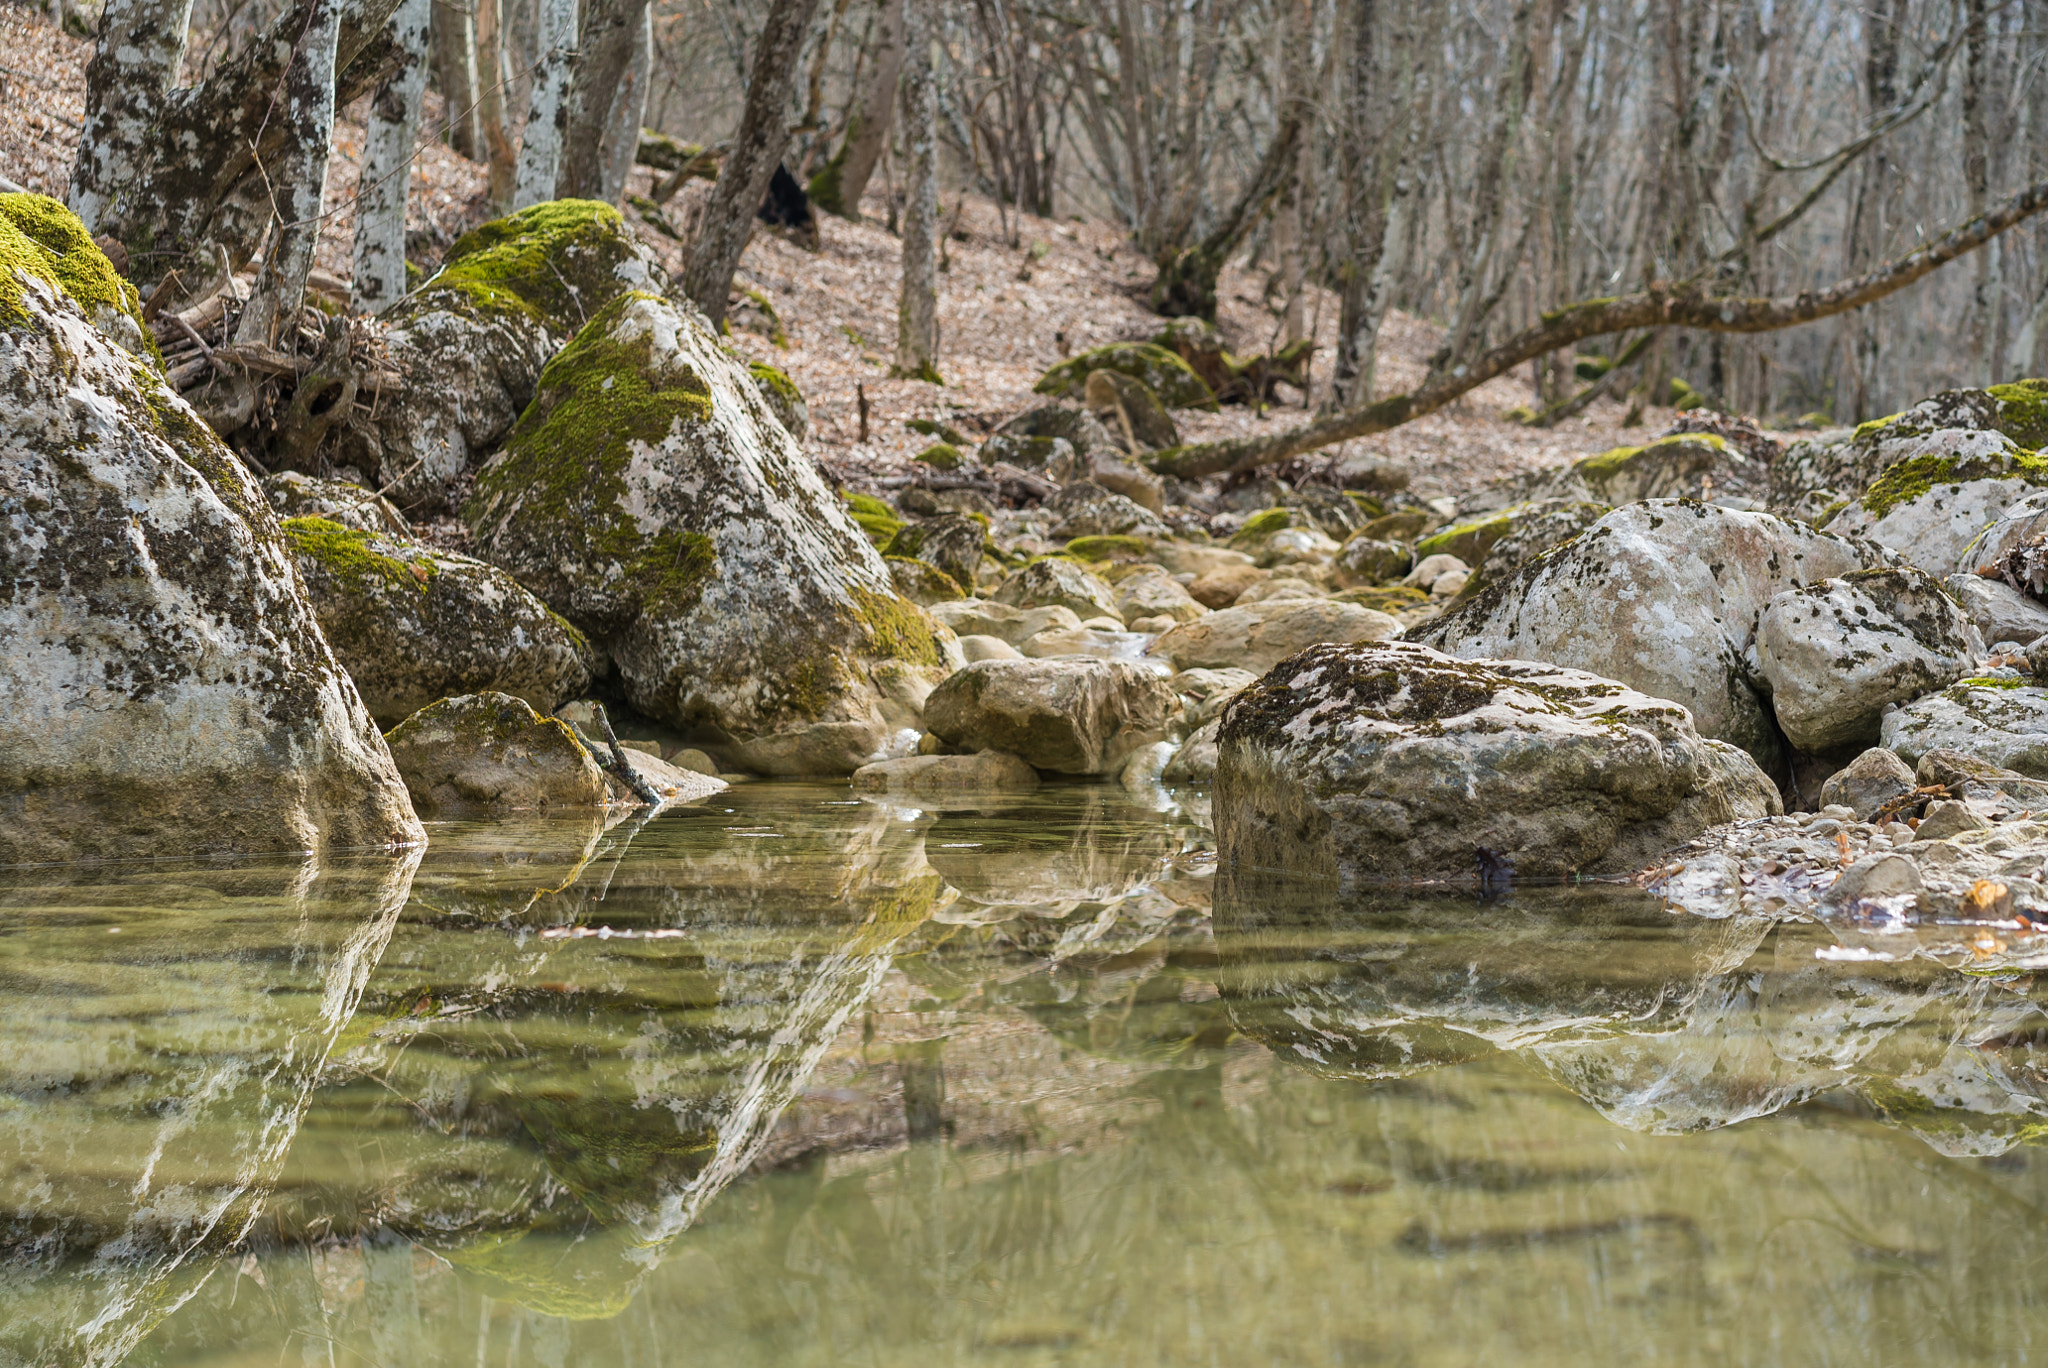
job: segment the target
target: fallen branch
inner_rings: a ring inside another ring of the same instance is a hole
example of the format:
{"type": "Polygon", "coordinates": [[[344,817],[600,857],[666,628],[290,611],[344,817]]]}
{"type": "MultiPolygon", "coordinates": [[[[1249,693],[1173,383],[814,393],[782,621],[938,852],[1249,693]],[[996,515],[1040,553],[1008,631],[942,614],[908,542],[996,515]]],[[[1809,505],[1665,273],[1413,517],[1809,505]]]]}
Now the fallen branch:
{"type": "Polygon", "coordinates": [[[593,756],[601,768],[617,777],[646,804],[660,806],[665,800],[663,795],[645,778],[632,768],[623,748],[618,741],[602,704],[593,704],[594,721],[601,730],[609,752],[608,757],[593,751],[593,756]]]}
{"type": "Polygon", "coordinates": [[[1248,471],[1337,443],[1388,431],[1442,408],[1482,384],[1542,354],[1595,337],[1639,328],[1682,327],[1724,333],[1758,333],[1791,327],[1844,313],[1891,295],[2048,208],[2048,179],[2025,188],[1991,211],[1962,223],[1932,242],[1864,274],[1791,296],[1769,297],[1706,294],[1702,285],[1657,283],[1636,294],[1578,302],[1548,314],[1537,323],[1473,359],[1410,390],[1270,436],[1189,445],[1160,452],[1148,462],[1158,473],[1190,479],[1226,471],[1248,471]]]}

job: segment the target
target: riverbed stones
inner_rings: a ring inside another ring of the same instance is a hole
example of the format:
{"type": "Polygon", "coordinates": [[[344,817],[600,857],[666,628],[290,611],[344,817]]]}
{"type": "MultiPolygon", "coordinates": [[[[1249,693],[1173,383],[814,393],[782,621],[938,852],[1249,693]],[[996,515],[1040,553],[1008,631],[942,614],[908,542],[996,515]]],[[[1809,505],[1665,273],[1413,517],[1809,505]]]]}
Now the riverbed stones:
{"type": "Polygon", "coordinates": [[[1836,535],[1863,537],[1899,553],[1907,562],[1940,575],[1960,567],[1967,549],[2016,502],[2048,482],[2048,460],[2022,448],[1998,431],[1942,430],[1902,441],[1899,457],[1863,494],[1826,525],[1836,535]]]}
{"type": "Polygon", "coordinates": [[[1948,576],[1943,582],[1943,588],[1960,606],[1988,646],[2009,641],[2027,645],[2048,633],[2048,604],[2001,580],[1975,574],[1962,573],[1948,576]]]}
{"type": "Polygon", "coordinates": [[[1243,669],[1259,675],[1308,646],[1320,643],[1351,643],[1381,641],[1396,635],[1401,625],[1390,615],[1356,605],[1324,599],[1281,599],[1215,611],[1158,637],[1147,654],[1170,661],[1176,671],[1199,669],[1243,669]]]}
{"type": "Polygon", "coordinates": [[[1072,611],[1081,622],[1094,617],[1117,617],[1115,594],[1111,586],[1085,567],[1069,558],[1053,556],[1032,562],[1008,577],[992,596],[994,602],[1019,609],[1058,607],[1072,611]]]}
{"type": "Polygon", "coordinates": [[[957,645],[926,611],[897,594],[888,568],[811,462],[767,410],[752,378],[692,308],[636,291],[607,304],[546,369],[535,397],[503,450],[481,470],[465,513],[481,555],[507,568],[613,658],[629,701],[640,711],[683,732],[727,744],[744,767],[771,774],[847,774],[870,758],[888,733],[876,671],[900,665],[938,678],[957,657],[957,645]]]}
{"type": "Polygon", "coordinates": [[[1116,613],[1125,623],[1134,623],[1147,618],[1167,617],[1177,623],[1191,621],[1205,615],[1209,610],[1191,596],[1188,590],[1162,568],[1144,565],[1120,576],[1114,583],[1116,613]]]}
{"type": "Polygon", "coordinates": [[[1967,679],[1892,711],[1883,720],[1880,744],[1898,753],[1908,763],[1916,763],[1925,753],[1938,749],[1955,750],[2032,778],[2048,778],[2048,690],[2008,680],[1977,677],[1967,679]]]}
{"type": "Polygon", "coordinates": [[[1465,658],[1540,660],[1616,680],[1630,688],[1685,705],[1702,735],[1737,744],[1766,765],[1776,763],[1780,746],[1775,726],[1752,685],[1748,654],[1762,613],[1776,592],[1884,563],[1882,551],[1768,516],[1684,500],[1664,500],[1619,507],[1580,537],[1482,589],[1435,621],[1412,632],[1411,640],[1465,658]]]}
{"type": "Polygon", "coordinates": [[[1269,577],[1272,572],[1255,566],[1247,559],[1242,563],[1219,566],[1199,574],[1188,586],[1189,595],[1203,605],[1213,610],[1231,606],[1251,586],[1269,577]]]}
{"type": "Polygon", "coordinates": [[[1716,824],[1781,811],[1775,787],[1744,753],[1700,736],[1684,709],[1583,672],[1532,662],[1458,659],[1408,643],[1314,647],[1291,659],[1241,694],[1223,714],[1214,788],[1214,816],[1221,864],[1337,878],[1342,884],[1387,877],[1471,874],[1482,847],[1524,876],[1625,869],[1716,824]]]}
{"type": "Polygon", "coordinates": [[[494,565],[397,535],[356,531],[318,517],[290,518],[281,525],[325,636],[376,720],[387,728],[443,697],[486,692],[510,693],[544,713],[587,690],[592,676],[592,653],[583,635],[494,565]]]}
{"type": "Polygon", "coordinates": [[[385,743],[321,633],[270,505],[243,464],[143,360],[96,329],[90,312],[50,280],[0,269],[15,306],[0,305],[0,617],[0,863],[390,846],[423,837],[385,743]]]}
{"type": "Polygon", "coordinates": [[[1071,609],[1060,605],[1026,608],[1017,608],[1005,603],[979,599],[964,599],[932,606],[933,616],[963,639],[970,635],[996,638],[1014,647],[1042,631],[1079,629],[1082,619],[1071,609]]]}
{"type": "Polygon", "coordinates": [[[634,238],[615,207],[591,201],[559,199],[478,226],[455,242],[435,275],[384,315],[387,356],[409,381],[344,426],[337,463],[358,466],[415,513],[439,511],[464,474],[503,440],[534,395],[545,364],[585,322],[625,291],[660,291],[667,275],[651,251],[634,238]]]}
{"type": "Polygon", "coordinates": [[[981,794],[1030,792],[1040,786],[1039,773],[1016,755],[989,750],[970,755],[922,755],[871,763],[854,772],[851,782],[856,792],[898,792],[921,799],[952,800],[981,794]]]}
{"type": "Polygon", "coordinates": [[[1877,740],[1883,708],[1931,693],[1967,673],[1985,648],[1976,630],[1933,577],[1915,568],[1858,571],[1774,594],[1760,618],[1755,644],[1758,672],[1769,693],[1775,717],[1794,747],[1818,753],[1877,740]]]}
{"type": "Polygon", "coordinates": [[[1854,812],[1859,820],[1867,820],[1884,805],[1913,791],[1916,786],[1915,771],[1895,753],[1880,747],[1870,747],[1825,781],[1820,794],[1822,807],[1841,805],[1854,812]]]}
{"type": "Polygon", "coordinates": [[[956,751],[1008,751],[1039,771],[1071,775],[1113,774],[1133,752],[1166,739],[1182,712],[1180,700],[1154,671],[1131,662],[1090,659],[983,661],[956,672],[933,691],[925,706],[926,728],[956,751]]]}
{"type": "Polygon", "coordinates": [[[433,818],[509,811],[601,807],[609,796],[604,774],[565,722],[538,714],[524,700],[500,693],[483,693],[442,700],[408,718],[388,735],[391,751],[418,811],[433,818]]]}

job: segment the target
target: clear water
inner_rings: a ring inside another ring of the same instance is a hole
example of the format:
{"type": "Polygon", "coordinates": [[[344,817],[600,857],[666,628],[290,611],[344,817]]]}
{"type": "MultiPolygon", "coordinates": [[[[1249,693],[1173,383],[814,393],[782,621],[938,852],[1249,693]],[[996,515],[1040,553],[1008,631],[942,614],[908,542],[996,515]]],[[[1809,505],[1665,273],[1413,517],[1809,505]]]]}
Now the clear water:
{"type": "Polygon", "coordinates": [[[913,812],[817,786],[759,785],[648,820],[440,825],[424,855],[327,862],[164,863],[0,874],[0,1362],[166,1365],[824,1365],[1688,1363],[2025,1364],[2048,1354],[2048,1165],[2040,1162],[2048,1017],[2030,980],[1988,980],[1931,962],[1843,964],[1816,959],[1824,928],[1694,917],[1615,887],[1381,896],[1341,903],[1319,888],[1215,876],[1201,827],[1112,790],[1055,786],[994,811],[913,812]]]}

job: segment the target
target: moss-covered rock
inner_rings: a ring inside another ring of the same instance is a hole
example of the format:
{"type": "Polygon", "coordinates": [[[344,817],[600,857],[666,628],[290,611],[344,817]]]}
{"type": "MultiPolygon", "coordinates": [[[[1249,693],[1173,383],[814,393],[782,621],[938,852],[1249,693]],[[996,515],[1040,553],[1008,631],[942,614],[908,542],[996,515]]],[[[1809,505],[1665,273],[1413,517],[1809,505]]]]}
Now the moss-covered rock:
{"type": "Polygon", "coordinates": [[[242,464],[137,355],[112,343],[74,299],[39,276],[20,278],[19,312],[0,330],[0,680],[0,863],[386,845],[423,836],[385,745],[320,631],[271,508],[242,464]]]}
{"type": "MultiPolygon", "coordinates": [[[[1520,565],[1589,529],[1613,509],[1604,503],[1583,500],[1547,499],[1517,506],[1464,525],[1478,533],[1467,540],[1471,555],[1455,550],[1450,551],[1472,568],[1461,595],[1470,595],[1490,581],[1502,577],[1520,565]]],[[[1417,559],[1443,551],[1442,532],[1417,543],[1417,559]]]]}
{"type": "Polygon", "coordinates": [[[878,549],[887,547],[904,525],[903,519],[885,502],[871,495],[846,492],[841,497],[849,516],[878,549]]]}
{"type": "Polygon", "coordinates": [[[1894,461],[1863,494],[1826,523],[1830,533],[1865,537],[1894,550],[1914,565],[1937,574],[1969,569],[1967,551],[2009,508],[2048,483],[2048,458],[2022,449],[2002,433],[1993,430],[1949,428],[1888,442],[1894,461]]]}
{"type": "MultiPolygon", "coordinates": [[[[1831,490],[1848,499],[1861,495],[1894,466],[1927,454],[1929,439],[1942,432],[1979,432],[2003,434],[2018,449],[2032,451],[2048,444],[2048,380],[2028,379],[1981,389],[1950,390],[1937,393],[1894,415],[1866,422],[1855,428],[1825,432],[1789,446],[1771,469],[1770,494],[1773,506],[1790,506],[1810,491],[1831,490]]],[[[1937,440],[1936,447],[1959,439],[1937,440]]]]}
{"type": "Polygon", "coordinates": [[[902,527],[884,550],[885,556],[921,560],[938,568],[966,592],[953,597],[970,596],[976,587],[987,534],[981,522],[962,514],[946,514],[902,527]]]}
{"type": "Polygon", "coordinates": [[[583,324],[627,290],[659,290],[667,276],[651,253],[630,234],[615,207],[591,201],[565,200],[545,203],[482,225],[456,241],[439,272],[387,313],[386,347],[391,363],[409,378],[399,393],[379,401],[365,421],[349,424],[336,460],[368,472],[414,515],[438,511],[466,471],[501,441],[532,397],[544,365],[583,324]]]}
{"type": "Polygon", "coordinates": [[[1215,408],[1215,394],[1180,356],[1154,343],[1119,342],[1087,350],[1049,369],[1034,388],[1039,393],[1062,398],[1079,398],[1085,393],[1088,376],[1099,369],[1109,371],[1141,381],[1166,408],[1215,408]]]}
{"type": "Polygon", "coordinates": [[[543,714],[586,691],[597,663],[584,636],[496,566],[394,534],[356,530],[319,517],[289,518],[281,525],[327,639],[379,725],[391,726],[441,698],[494,692],[518,697],[543,714]]]}
{"type": "Polygon", "coordinates": [[[808,405],[799,388],[786,372],[766,362],[756,360],[748,363],[748,370],[760,387],[763,399],[790,435],[800,442],[808,439],[810,426],[808,405]]]}
{"type": "Polygon", "coordinates": [[[261,489],[281,521],[301,517],[318,517],[358,531],[411,535],[411,525],[394,504],[374,491],[343,480],[312,477],[290,470],[264,478],[261,489]]]}
{"type": "Polygon", "coordinates": [[[947,442],[937,442],[926,447],[913,458],[917,462],[941,471],[953,471],[967,462],[967,456],[958,446],[947,442]]]}
{"type": "Polygon", "coordinates": [[[746,764],[772,772],[851,772],[886,734],[875,670],[890,661],[937,676],[948,665],[950,638],[922,609],[899,596],[884,560],[779,423],[771,422],[757,386],[694,311],[637,291],[608,304],[547,367],[536,395],[501,452],[480,471],[465,515],[482,551],[561,611],[614,659],[634,707],[681,730],[733,745],[746,764]]]}
{"type": "Polygon", "coordinates": [[[23,293],[26,280],[40,280],[68,297],[103,333],[132,354],[162,370],[162,360],[151,331],[141,318],[141,302],[134,286],[121,277],[78,218],[60,202],[48,196],[29,193],[0,193],[0,326],[29,318],[30,307],[23,293]]]}
{"type": "Polygon", "coordinates": [[[523,700],[494,691],[439,700],[407,717],[386,738],[417,809],[430,816],[445,817],[506,811],[595,807],[606,804],[608,792],[602,771],[565,722],[539,714],[523,700]]]}

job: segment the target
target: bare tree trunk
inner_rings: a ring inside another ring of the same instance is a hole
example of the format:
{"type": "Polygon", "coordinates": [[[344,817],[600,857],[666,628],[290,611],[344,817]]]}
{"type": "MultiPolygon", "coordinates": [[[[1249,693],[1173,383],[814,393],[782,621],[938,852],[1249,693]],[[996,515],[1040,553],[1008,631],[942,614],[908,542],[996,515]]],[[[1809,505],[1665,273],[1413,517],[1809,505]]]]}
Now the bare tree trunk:
{"type": "Polygon", "coordinates": [[[818,0],[774,0],[757,43],[741,124],[700,221],[698,235],[683,274],[683,290],[715,324],[723,320],[732,278],[752,230],[754,220],[788,140],[786,114],[798,72],[798,58],[818,0]]]}
{"type": "MultiPolygon", "coordinates": [[[[1289,344],[1300,340],[1306,335],[1306,314],[1303,287],[1303,251],[1305,234],[1308,138],[1303,138],[1287,176],[1274,228],[1284,298],[1283,315],[1283,340],[1289,344]]],[[[1292,0],[1276,30],[1281,45],[1280,62],[1283,101],[1305,101],[1310,98],[1308,65],[1314,20],[1313,0],[1292,0]]]]}
{"type": "Polygon", "coordinates": [[[380,87],[372,101],[357,195],[351,290],[353,307],[365,313],[378,314],[406,294],[406,215],[414,146],[424,87],[432,0],[405,0],[391,20],[406,63],[380,87]]]}
{"type": "Polygon", "coordinates": [[[653,49],[653,7],[649,4],[643,6],[638,40],[625,79],[613,100],[602,152],[606,173],[601,196],[606,202],[616,203],[622,197],[638,151],[640,131],[644,123],[652,79],[653,49]]]}
{"type": "Polygon", "coordinates": [[[615,187],[608,185],[612,165],[606,153],[617,149],[612,134],[615,117],[630,106],[634,148],[645,97],[645,81],[634,79],[634,62],[648,34],[648,0],[584,0],[575,42],[575,68],[554,198],[583,198],[614,202],[623,189],[623,175],[615,187]]]}
{"type": "MultiPolygon", "coordinates": [[[[1967,0],[1968,22],[1968,47],[1961,104],[1963,128],[1963,173],[1970,213],[1981,213],[1989,199],[1990,136],[1986,111],[1990,45],[1985,0],[1967,0]]],[[[1993,383],[2000,379],[1993,350],[1994,332],[1991,315],[1994,305],[1991,290],[1992,250],[1978,254],[1970,322],[1973,362],[1982,372],[1983,383],[1993,383]]]]}
{"type": "Polygon", "coordinates": [[[505,19],[502,0],[474,0],[480,89],[478,99],[477,119],[489,165],[488,198],[494,212],[502,212],[510,206],[516,182],[517,153],[508,129],[504,47],[505,19]]]}
{"type": "Polygon", "coordinates": [[[903,56],[903,0],[882,0],[881,21],[877,29],[876,46],[857,108],[839,152],[812,181],[810,192],[815,202],[840,216],[856,221],[860,220],[860,202],[883,152],[891,126],[903,56]]]}
{"type": "Polygon", "coordinates": [[[938,348],[936,257],[938,224],[937,165],[937,76],[930,53],[936,22],[936,0],[904,0],[905,57],[903,72],[904,149],[906,168],[906,206],[902,224],[902,272],[899,305],[899,331],[894,374],[940,383],[936,365],[938,348]]]}
{"type": "MultiPolygon", "coordinates": [[[[1865,158],[1848,235],[1848,267],[1854,273],[1880,258],[1887,236],[1893,172],[1890,151],[1881,143],[1865,158]]],[[[1895,103],[1901,32],[1905,18],[1905,0],[1876,0],[1864,21],[1869,35],[1865,66],[1866,105],[1872,120],[1895,103]]],[[[1836,418],[1858,421],[1868,416],[1876,400],[1878,359],[1881,351],[1880,320],[1874,312],[1860,316],[1850,339],[1850,354],[1844,377],[1847,391],[1844,404],[1838,405],[1836,418]]]]}
{"type": "MultiPolygon", "coordinates": [[[[2027,74],[2025,156],[2030,178],[2048,177],[2048,78],[2048,10],[2048,0],[2024,0],[2020,29],[2018,69],[2027,74]]],[[[2028,375],[2048,375],[2048,265],[2047,258],[2048,234],[2038,224],[2032,233],[2035,265],[2028,311],[2008,355],[2008,367],[2028,375]]]]}
{"type": "Polygon", "coordinates": [[[1376,127],[1376,50],[1380,17],[1377,0],[1357,0],[1351,5],[1345,101],[1339,138],[1341,181],[1344,196],[1338,221],[1350,244],[1343,268],[1337,351],[1333,372],[1332,401],[1339,405],[1355,404],[1369,397],[1369,385],[1361,386],[1361,357],[1372,349],[1372,339],[1364,331],[1364,305],[1371,279],[1385,248],[1385,215],[1379,203],[1380,188],[1374,151],[1384,132],[1376,127]]]}
{"type": "Polygon", "coordinates": [[[479,159],[484,154],[478,116],[479,73],[477,31],[467,0],[435,0],[433,18],[434,42],[441,93],[445,101],[444,120],[451,148],[465,157],[479,159]]]}
{"type": "Polygon", "coordinates": [[[185,50],[193,0],[107,0],[102,12],[94,54],[88,65],[85,119],[67,200],[88,230],[99,231],[107,206],[139,177],[141,164],[151,145],[151,135],[176,85],[185,50]]]}
{"type": "Polygon", "coordinates": [[[516,211],[555,198],[570,107],[570,91],[575,75],[575,51],[578,40],[576,0],[540,0],[540,56],[535,69],[528,115],[518,161],[513,206],[516,211]]]}
{"type": "Polygon", "coordinates": [[[281,324],[290,324],[301,306],[319,232],[334,123],[336,58],[340,0],[314,0],[302,38],[281,87],[276,115],[291,136],[284,158],[269,170],[273,222],[266,262],[237,326],[236,340],[239,345],[275,346],[281,324]]]}

